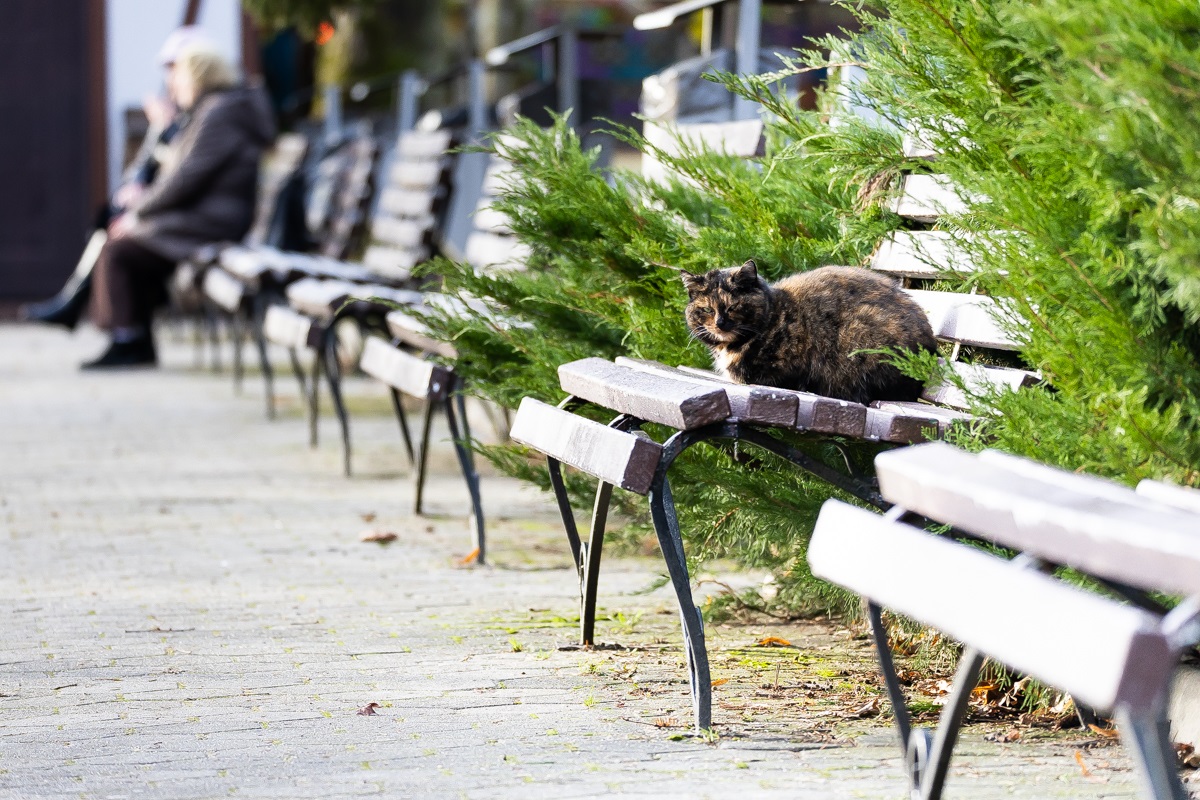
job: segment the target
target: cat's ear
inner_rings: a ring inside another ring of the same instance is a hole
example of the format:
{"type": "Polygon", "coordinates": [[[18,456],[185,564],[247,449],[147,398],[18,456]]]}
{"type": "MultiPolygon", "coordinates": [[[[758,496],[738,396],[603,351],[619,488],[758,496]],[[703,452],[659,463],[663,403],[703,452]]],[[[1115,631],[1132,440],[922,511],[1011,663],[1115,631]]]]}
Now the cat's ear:
{"type": "Polygon", "coordinates": [[[744,264],[733,271],[731,278],[736,285],[744,287],[751,287],[757,285],[759,279],[756,265],[753,260],[747,260],[744,264]]]}
{"type": "Polygon", "coordinates": [[[706,279],[704,275],[697,275],[681,269],[680,272],[681,279],[689,294],[691,296],[703,291],[706,287],[706,279]]]}

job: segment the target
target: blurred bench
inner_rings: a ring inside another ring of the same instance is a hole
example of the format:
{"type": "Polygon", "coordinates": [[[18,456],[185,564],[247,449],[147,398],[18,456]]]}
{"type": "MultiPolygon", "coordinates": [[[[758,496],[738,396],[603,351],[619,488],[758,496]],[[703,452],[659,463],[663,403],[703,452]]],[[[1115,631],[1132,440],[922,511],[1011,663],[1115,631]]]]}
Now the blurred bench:
{"type": "Polygon", "coordinates": [[[885,517],[831,499],[823,507],[807,553],[813,574],[847,588],[869,600],[868,616],[893,710],[913,798],[939,798],[959,731],[986,656],[991,657],[1116,718],[1121,737],[1138,767],[1145,797],[1182,800],[1188,796],[1179,780],[1166,714],[1172,676],[1184,649],[1200,641],[1200,536],[1197,532],[1200,493],[1146,482],[1136,492],[1111,482],[1070,473],[996,452],[970,454],[939,442],[880,454],[875,461],[883,499],[895,504],[885,517]],[[935,732],[912,726],[882,620],[883,607],[935,628],[965,645],[954,682],[935,732]],[[1060,566],[1091,576],[1110,596],[1086,591],[1053,575],[1060,566]],[[1022,554],[1009,561],[952,537],[996,545],[1022,554]],[[1156,593],[1186,596],[1181,604],[1169,612],[1151,598],[1156,593]],[[953,527],[952,536],[938,536],[923,529],[922,520],[953,527]]]}

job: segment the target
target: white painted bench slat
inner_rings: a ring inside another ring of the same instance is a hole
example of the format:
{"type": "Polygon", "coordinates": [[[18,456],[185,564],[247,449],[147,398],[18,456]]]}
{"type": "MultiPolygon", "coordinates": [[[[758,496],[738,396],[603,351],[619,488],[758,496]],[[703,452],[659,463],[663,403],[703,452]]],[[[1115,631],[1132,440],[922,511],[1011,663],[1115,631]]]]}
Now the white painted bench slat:
{"type": "Polygon", "coordinates": [[[1200,593],[1200,534],[1195,515],[1148,499],[1123,486],[1099,479],[1069,474],[1032,462],[997,453],[976,456],[938,442],[881,454],[875,459],[882,495],[890,502],[1017,550],[1100,577],[1148,590],[1193,594],[1200,593]]]}
{"type": "Polygon", "coordinates": [[[1177,658],[1154,615],[1073,587],[1044,574],[1018,566],[974,548],[901,524],[887,521],[875,513],[830,500],[823,507],[807,553],[813,574],[845,587],[884,606],[936,628],[1029,675],[1072,694],[1079,701],[1107,712],[1125,704],[1147,707],[1173,671],[1177,658]]]}
{"type": "Polygon", "coordinates": [[[203,281],[203,291],[207,297],[222,308],[231,313],[235,313],[240,309],[246,293],[246,284],[219,267],[214,267],[205,271],[203,281]]]}
{"type": "Polygon", "coordinates": [[[401,310],[395,310],[387,313],[386,320],[389,332],[392,336],[422,351],[433,353],[451,359],[457,358],[457,351],[448,343],[432,338],[426,325],[415,317],[401,310]]]}
{"type": "Polygon", "coordinates": [[[279,305],[272,305],[266,312],[263,323],[263,335],[267,340],[286,347],[297,349],[306,349],[317,345],[316,337],[317,332],[312,319],[289,308],[279,305]]]}
{"type": "Polygon", "coordinates": [[[968,345],[1008,351],[1020,350],[1021,342],[1011,336],[1000,323],[1001,307],[992,297],[951,292],[920,290],[904,290],[926,312],[935,336],[940,339],[968,345]]]}
{"type": "Polygon", "coordinates": [[[422,399],[444,396],[450,386],[450,371],[436,364],[413,355],[373,336],[368,336],[365,342],[359,367],[366,373],[410,396],[422,399]]]}
{"type": "Polygon", "coordinates": [[[931,224],[941,216],[965,213],[968,207],[949,178],[943,175],[911,174],[904,177],[900,194],[892,203],[891,210],[899,216],[931,224]]]}
{"type": "Polygon", "coordinates": [[[645,437],[617,430],[559,409],[527,396],[518,409],[510,435],[513,440],[537,450],[601,480],[642,495],[647,493],[662,455],[662,447],[645,437]]]}
{"type": "Polygon", "coordinates": [[[973,272],[976,266],[966,250],[956,243],[956,234],[943,231],[898,231],[885,238],[872,256],[869,265],[871,269],[901,277],[932,279],[947,273],[960,274],[973,272]]]}
{"type": "Polygon", "coordinates": [[[663,377],[688,382],[698,386],[715,387],[724,391],[728,400],[732,417],[745,422],[776,427],[795,427],[798,403],[794,394],[768,387],[736,384],[718,381],[652,361],[618,357],[616,364],[663,377]]]}
{"type": "Polygon", "coordinates": [[[557,369],[562,390],[601,406],[648,421],[655,422],[683,430],[690,430],[727,419],[732,415],[725,388],[715,385],[703,386],[690,381],[658,375],[615,364],[600,358],[588,358],[562,365],[557,369]]]}

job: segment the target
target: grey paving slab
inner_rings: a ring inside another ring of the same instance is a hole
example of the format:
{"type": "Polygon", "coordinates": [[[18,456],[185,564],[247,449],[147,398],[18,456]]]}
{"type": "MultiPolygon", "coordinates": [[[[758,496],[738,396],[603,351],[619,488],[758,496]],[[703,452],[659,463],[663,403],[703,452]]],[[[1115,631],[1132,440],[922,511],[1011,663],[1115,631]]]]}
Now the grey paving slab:
{"type": "MultiPolygon", "coordinates": [[[[343,479],[332,424],[325,420],[320,448],[308,449],[298,397],[284,397],[277,422],[263,421],[261,389],[250,376],[243,397],[233,396],[228,377],[195,370],[189,347],[164,341],[162,370],[115,375],[79,375],[74,366],[101,346],[94,331],[76,336],[9,324],[0,328],[0,603],[6,625],[0,641],[0,798],[308,798],[395,797],[896,798],[904,795],[895,746],[882,724],[828,744],[782,734],[739,739],[738,726],[748,711],[717,706],[717,726],[730,732],[714,744],[678,736],[653,721],[689,715],[678,637],[622,658],[634,672],[617,674],[607,655],[558,650],[575,636],[569,623],[520,626],[540,614],[569,619],[576,611],[576,584],[547,499],[510,480],[490,475],[483,481],[497,567],[463,569],[457,562],[469,546],[466,497],[448,447],[436,453],[429,505],[444,516],[415,518],[398,437],[381,388],[351,379],[357,475],[343,479]],[[366,526],[395,530],[400,539],[386,549],[357,541],[366,526]],[[370,701],[381,705],[373,717],[355,713],[370,701]]],[[[1088,750],[1086,779],[1068,743],[997,745],[969,735],[950,787],[950,797],[1134,797],[1133,779],[1120,749],[1088,750]]],[[[674,614],[669,590],[644,591],[659,571],[651,558],[606,564],[604,601],[629,612],[674,614]]]]}

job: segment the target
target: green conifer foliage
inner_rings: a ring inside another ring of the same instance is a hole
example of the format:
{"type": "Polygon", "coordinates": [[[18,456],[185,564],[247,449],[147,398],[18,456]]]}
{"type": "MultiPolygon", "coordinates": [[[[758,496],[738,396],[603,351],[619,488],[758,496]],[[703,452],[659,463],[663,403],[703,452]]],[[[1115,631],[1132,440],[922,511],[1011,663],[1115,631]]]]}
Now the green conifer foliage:
{"type": "MultiPolygon", "coordinates": [[[[883,235],[904,224],[881,205],[901,171],[935,171],[949,175],[968,195],[969,211],[940,225],[962,233],[981,270],[940,287],[988,292],[1010,308],[1009,324],[1025,343],[1020,359],[1045,377],[1044,386],[975,400],[987,429],[960,438],[967,447],[993,446],[1054,464],[1132,483],[1146,476],[1198,484],[1200,406],[1200,185],[1200,6],[1173,0],[885,0],[885,17],[862,11],[863,32],[850,40],[831,40],[783,65],[782,74],[819,65],[862,64],[869,76],[855,90],[896,127],[919,127],[942,154],[934,163],[904,159],[899,135],[829,111],[802,113],[775,92],[771,78],[723,77],[731,87],[762,102],[772,130],[767,154],[757,166],[705,152],[661,158],[687,178],[661,187],[624,173],[603,174],[564,123],[546,132],[525,123],[512,133],[519,145],[502,148],[516,175],[500,206],[532,253],[527,271],[479,275],[465,265],[438,263],[447,291],[490,298],[520,325],[501,329],[484,319],[462,320],[434,315],[429,324],[457,346],[470,391],[512,408],[527,394],[555,403],[562,397],[555,370],[559,364],[582,357],[627,355],[677,364],[708,365],[707,352],[688,337],[682,314],[686,298],[675,269],[701,271],[754,258],[768,279],[829,264],[862,264],[883,235]]],[[[811,523],[831,488],[766,455],[702,445],[689,451],[671,473],[691,556],[731,555],[781,573],[781,600],[804,608],[828,605],[839,597],[809,578],[802,555],[811,523]]],[[[878,445],[797,438],[802,447],[861,466],[869,465],[878,445]]],[[[506,470],[545,483],[543,466],[510,447],[488,452],[506,470]]],[[[645,504],[634,497],[625,507],[636,514],[645,504]]]]}

